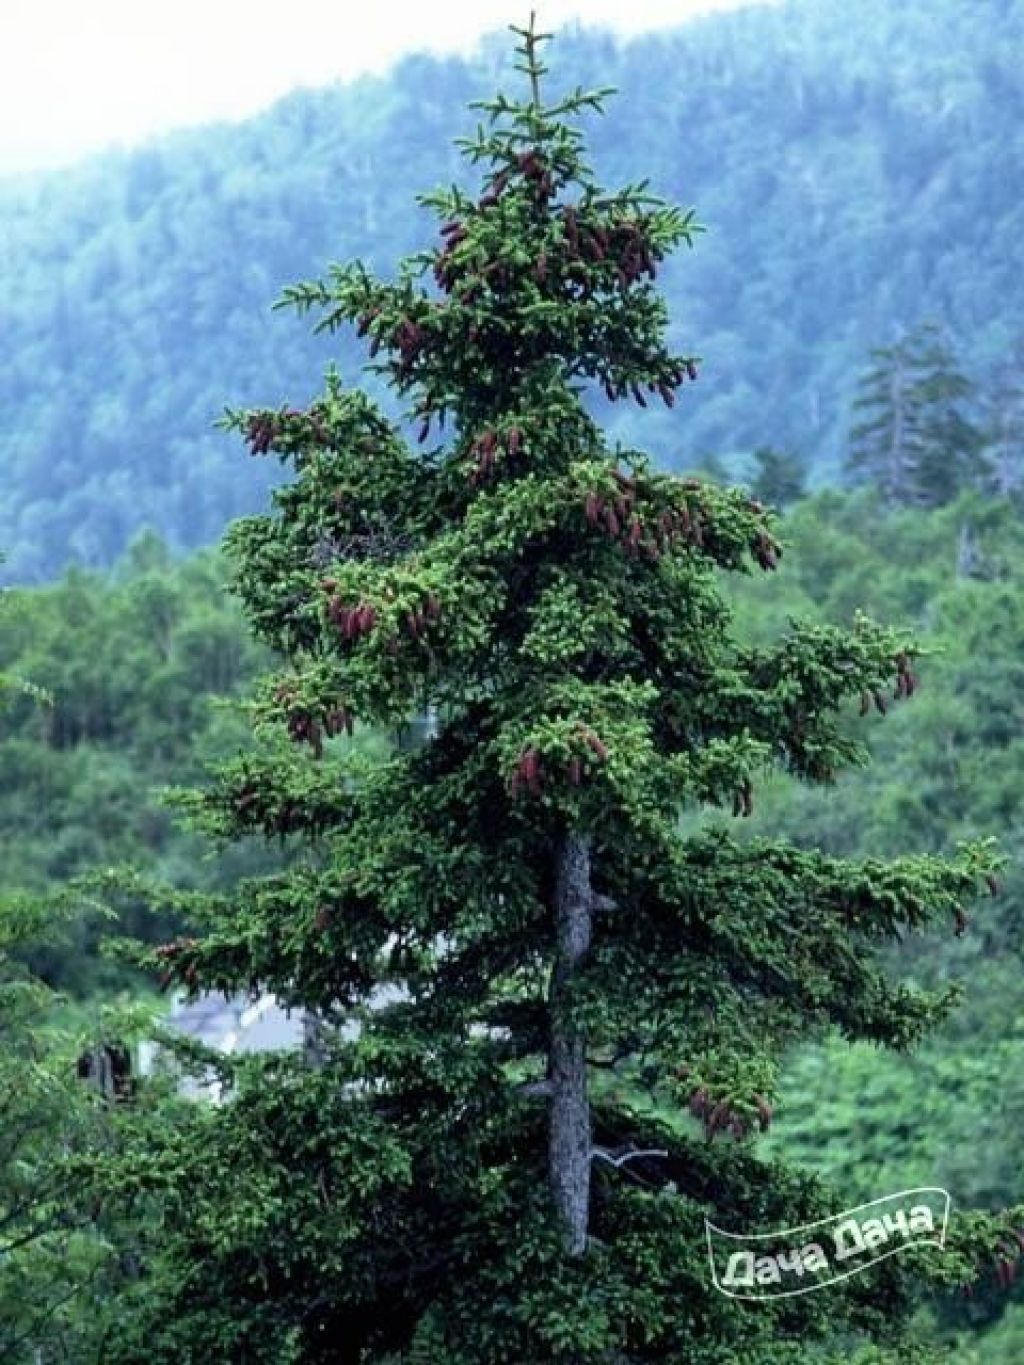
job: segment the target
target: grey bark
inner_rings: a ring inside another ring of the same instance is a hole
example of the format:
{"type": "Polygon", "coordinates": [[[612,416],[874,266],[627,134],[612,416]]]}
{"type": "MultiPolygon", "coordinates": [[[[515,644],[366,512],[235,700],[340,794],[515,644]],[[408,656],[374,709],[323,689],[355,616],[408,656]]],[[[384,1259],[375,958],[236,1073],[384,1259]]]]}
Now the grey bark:
{"type": "Polygon", "coordinates": [[[976,539],[968,523],[961,523],[958,539],[956,569],[955,575],[958,580],[971,578],[975,573],[979,564],[978,549],[976,539]]]}
{"type": "Polygon", "coordinates": [[[326,1064],[326,1050],[323,1021],[317,1012],[311,1009],[303,1011],[302,1022],[302,1050],[305,1065],[312,1070],[321,1070],[326,1064]]]}
{"type": "Polygon", "coordinates": [[[589,839],[571,831],[564,840],[558,859],[555,914],[556,950],[549,992],[550,1024],[549,1081],[552,1087],[549,1114],[549,1182],[561,1223],[565,1250],[574,1257],[586,1251],[589,1215],[591,1128],[584,1033],[573,1025],[569,1005],[574,977],[590,946],[592,927],[592,894],[589,839]]]}

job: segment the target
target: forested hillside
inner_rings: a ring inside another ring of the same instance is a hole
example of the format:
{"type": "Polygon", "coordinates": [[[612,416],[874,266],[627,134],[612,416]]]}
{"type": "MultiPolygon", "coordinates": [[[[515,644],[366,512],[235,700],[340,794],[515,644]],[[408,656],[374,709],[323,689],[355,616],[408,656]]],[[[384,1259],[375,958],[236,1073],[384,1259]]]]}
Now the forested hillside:
{"type": "MultiPolygon", "coordinates": [[[[5,670],[33,688],[9,698],[0,713],[0,817],[5,836],[0,854],[0,886],[20,892],[51,893],[76,874],[122,862],[166,874],[182,885],[208,885],[266,863],[262,851],[248,850],[221,869],[206,859],[200,841],[176,829],[157,792],[166,785],[201,779],[208,757],[228,755],[250,738],[237,704],[271,656],[252,642],[234,604],[224,593],[220,561],[208,550],[172,570],[167,549],[154,535],[138,538],[109,575],[72,568],[61,581],[6,600],[0,620],[0,655],[5,670]],[[46,702],[38,702],[35,689],[45,690],[46,702]]],[[[82,919],[64,948],[37,951],[32,961],[50,983],[82,992],[115,982],[119,973],[102,967],[95,950],[103,924],[82,919]]],[[[133,918],[122,927],[153,937],[169,930],[154,917],[133,918]]]]}
{"type": "MultiPolygon", "coordinates": [[[[558,62],[564,84],[615,84],[614,119],[589,121],[595,163],[609,181],[630,181],[640,166],[656,192],[695,208],[707,231],[698,251],[677,257],[664,276],[675,345],[702,355],[701,377],[673,412],[614,414],[613,433],[652,450],[666,467],[694,466],[710,453],[742,452],[766,443],[796,452],[817,481],[835,477],[848,432],[854,382],[867,350],[926,317],[946,325],[979,382],[1003,362],[1017,341],[1024,289],[1014,256],[1024,228],[1024,208],[1008,170],[1022,159],[1023,0],[793,1],[718,17],[621,45],[591,31],[563,35],[558,62]]],[[[475,60],[408,58],[386,78],[292,96],[250,123],[173,136],[135,153],[103,157],[59,175],[0,183],[0,312],[5,336],[0,385],[0,535],[12,580],[44,580],[67,561],[109,564],[145,521],[180,549],[215,541],[229,518],[256,507],[274,470],[240,462],[235,445],[211,426],[226,403],[299,401],[333,354],[350,380],[357,362],[346,337],[330,344],[269,310],[285,283],[355,255],[382,267],[426,241],[427,217],[408,208],[416,189],[454,176],[451,129],[473,132],[464,105],[510,75],[501,34],[475,60]]]]}
{"type": "MultiPolygon", "coordinates": [[[[868,714],[850,719],[850,732],[868,743],[873,762],[832,786],[811,791],[785,779],[773,783],[752,822],[755,834],[767,832],[834,855],[949,852],[960,839],[995,835],[1008,861],[1006,874],[968,922],[950,922],[945,941],[902,945],[895,956],[908,980],[923,986],[958,980],[965,990],[963,1005],[925,1046],[900,1056],[833,1038],[791,1056],[772,1146],[840,1184],[852,1202],[877,1198],[878,1190],[936,1183],[954,1192],[960,1206],[998,1207],[1022,1198],[1019,1132],[1024,1115],[1020,995],[1022,701],[1024,642],[1021,584],[1021,525],[1018,511],[1006,503],[970,497],[926,513],[885,507],[876,494],[826,492],[797,503],[786,520],[787,558],[775,580],[748,580],[735,596],[735,606],[751,638],[769,640],[790,616],[819,621],[850,620],[858,609],[915,626],[928,650],[910,706],[901,709],[887,696],[871,698],[868,714]],[[963,563],[965,537],[975,546],[972,565],[963,563]]],[[[937,1319],[957,1365],[1003,1365],[1021,1358],[1024,1324],[1019,1284],[1008,1304],[1006,1282],[994,1272],[959,1307],[943,1305],[937,1319]]]]}

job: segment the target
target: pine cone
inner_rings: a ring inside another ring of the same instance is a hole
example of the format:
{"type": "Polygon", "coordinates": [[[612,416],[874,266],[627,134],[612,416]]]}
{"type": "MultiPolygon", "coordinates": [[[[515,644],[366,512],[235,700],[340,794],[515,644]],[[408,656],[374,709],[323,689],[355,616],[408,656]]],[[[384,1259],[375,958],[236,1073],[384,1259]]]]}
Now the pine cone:
{"type": "Polygon", "coordinates": [[[608,751],[606,746],[596,734],[588,728],[582,731],[584,741],[602,763],[608,759],[608,751]]]}
{"type": "Polygon", "coordinates": [[[540,787],[540,754],[534,747],[528,747],[524,753],[520,765],[523,778],[526,782],[532,794],[538,794],[540,787]]]}

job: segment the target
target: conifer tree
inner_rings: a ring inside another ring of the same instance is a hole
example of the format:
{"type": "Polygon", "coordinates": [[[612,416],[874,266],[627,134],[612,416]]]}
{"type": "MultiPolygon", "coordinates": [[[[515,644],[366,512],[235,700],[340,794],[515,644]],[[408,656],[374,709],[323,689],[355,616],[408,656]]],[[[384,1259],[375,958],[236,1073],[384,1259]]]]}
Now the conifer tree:
{"type": "Polygon", "coordinates": [[[757,498],[775,508],[786,509],[806,494],[807,469],[804,461],[792,452],[780,451],[763,445],[752,452],[754,475],[750,483],[751,488],[757,498]]]}
{"type": "MultiPolygon", "coordinates": [[[[719,576],[776,569],[782,553],[770,513],[744,493],[658,472],[639,450],[609,449],[583,402],[592,385],[616,400],[684,406],[698,360],[665,349],[666,311],[654,285],[666,255],[698,232],[693,216],[654,198],[643,181],[609,192],[588,167],[576,117],[602,107],[605,91],[550,98],[533,23],[517,34],[527,96],[483,103],[484,122],[461,146],[484,183],[474,194],[456,185],[421,198],[440,221],[439,241],[382,281],[357,262],[287,291],[284,300],[330,331],[353,324],[417,425],[418,451],[363,393],[332,375],[311,406],[229,413],[253,454],[275,454],[292,468],[269,513],[235,523],[228,537],[237,588],[256,632],[287,661],[255,703],[266,745],[222,768],[215,785],[185,801],[196,823],[221,839],[280,837],[304,851],[286,871],[215,898],[136,887],[190,915],[194,931],[143,959],[192,991],[269,990],[317,1020],[316,1056],[199,1057],[221,1077],[229,1102],[147,1126],[142,1097],[105,1176],[110,1201],[139,1199],[159,1224],[142,1251],[146,1272],[105,1346],[105,1359],[436,1365],[796,1361],[876,1335],[895,1350],[917,1283],[900,1257],[819,1293],[749,1305],[721,1295],[710,1281],[704,1221],[750,1233],[810,1222],[843,1202],[798,1171],[757,1158],[756,1137],[773,1119],[776,1061],[786,1044],[826,1028],[900,1049],[914,1044],[953,1002],[886,978],[878,948],[929,925],[958,930],[993,861],[985,846],[891,863],[850,863],[744,835],[760,778],[775,765],[808,782],[829,782],[861,752],[848,731],[851,705],[883,713],[916,689],[914,643],[862,619],[851,629],[796,626],[770,649],[734,639],[719,576]],[[347,745],[355,725],[398,725],[431,708],[436,722],[422,742],[370,763],[347,745]]],[[[958,1281],[997,1233],[982,1220],[931,1272],[958,1281]]]]}
{"type": "Polygon", "coordinates": [[[982,452],[985,437],[975,419],[976,398],[974,385],[964,372],[947,329],[935,324],[924,324],[916,333],[915,340],[919,350],[920,384],[923,405],[925,446],[918,476],[919,498],[927,506],[941,506],[953,501],[960,493],[979,484],[982,476],[982,452]]]}
{"type": "Polygon", "coordinates": [[[857,417],[851,433],[846,472],[853,483],[873,486],[885,501],[905,506],[933,507],[946,504],[980,479],[983,436],[969,413],[974,388],[960,368],[949,342],[938,325],[926,322],[887,347],[872,350],[871,363],[861,377],[853,407],[857,417]]]}
{"type": "Polygon", "coordinates": [[[986,490],[1000,497],[1009,498],[1018,496],[1024,481],[1024,458],[1021,453],[1024,442],[1024,390],[1020,378],[1024,347],[1018,342],[1009,358],[994,372],[985,395],[985,445],[984,454],[986,490]]]}

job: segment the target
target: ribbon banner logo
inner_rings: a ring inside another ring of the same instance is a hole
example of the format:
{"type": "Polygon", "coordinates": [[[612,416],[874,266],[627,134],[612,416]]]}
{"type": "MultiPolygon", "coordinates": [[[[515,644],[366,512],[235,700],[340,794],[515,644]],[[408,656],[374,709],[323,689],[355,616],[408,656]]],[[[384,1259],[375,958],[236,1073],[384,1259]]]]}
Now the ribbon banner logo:
{"type": "Polygon", "coordinates": [[[860,1272],[908,1247],[926,1244],[944,1248],[951,1201],[948,1192],[935,1186],[903,1191],[816,1222],[776,1232],[741,1234],[720,1229],[705,1218],[707,1242],[713,1282],[728,1297],[753,1300],[786,1297],[822,1288],[860,1272]]]}

